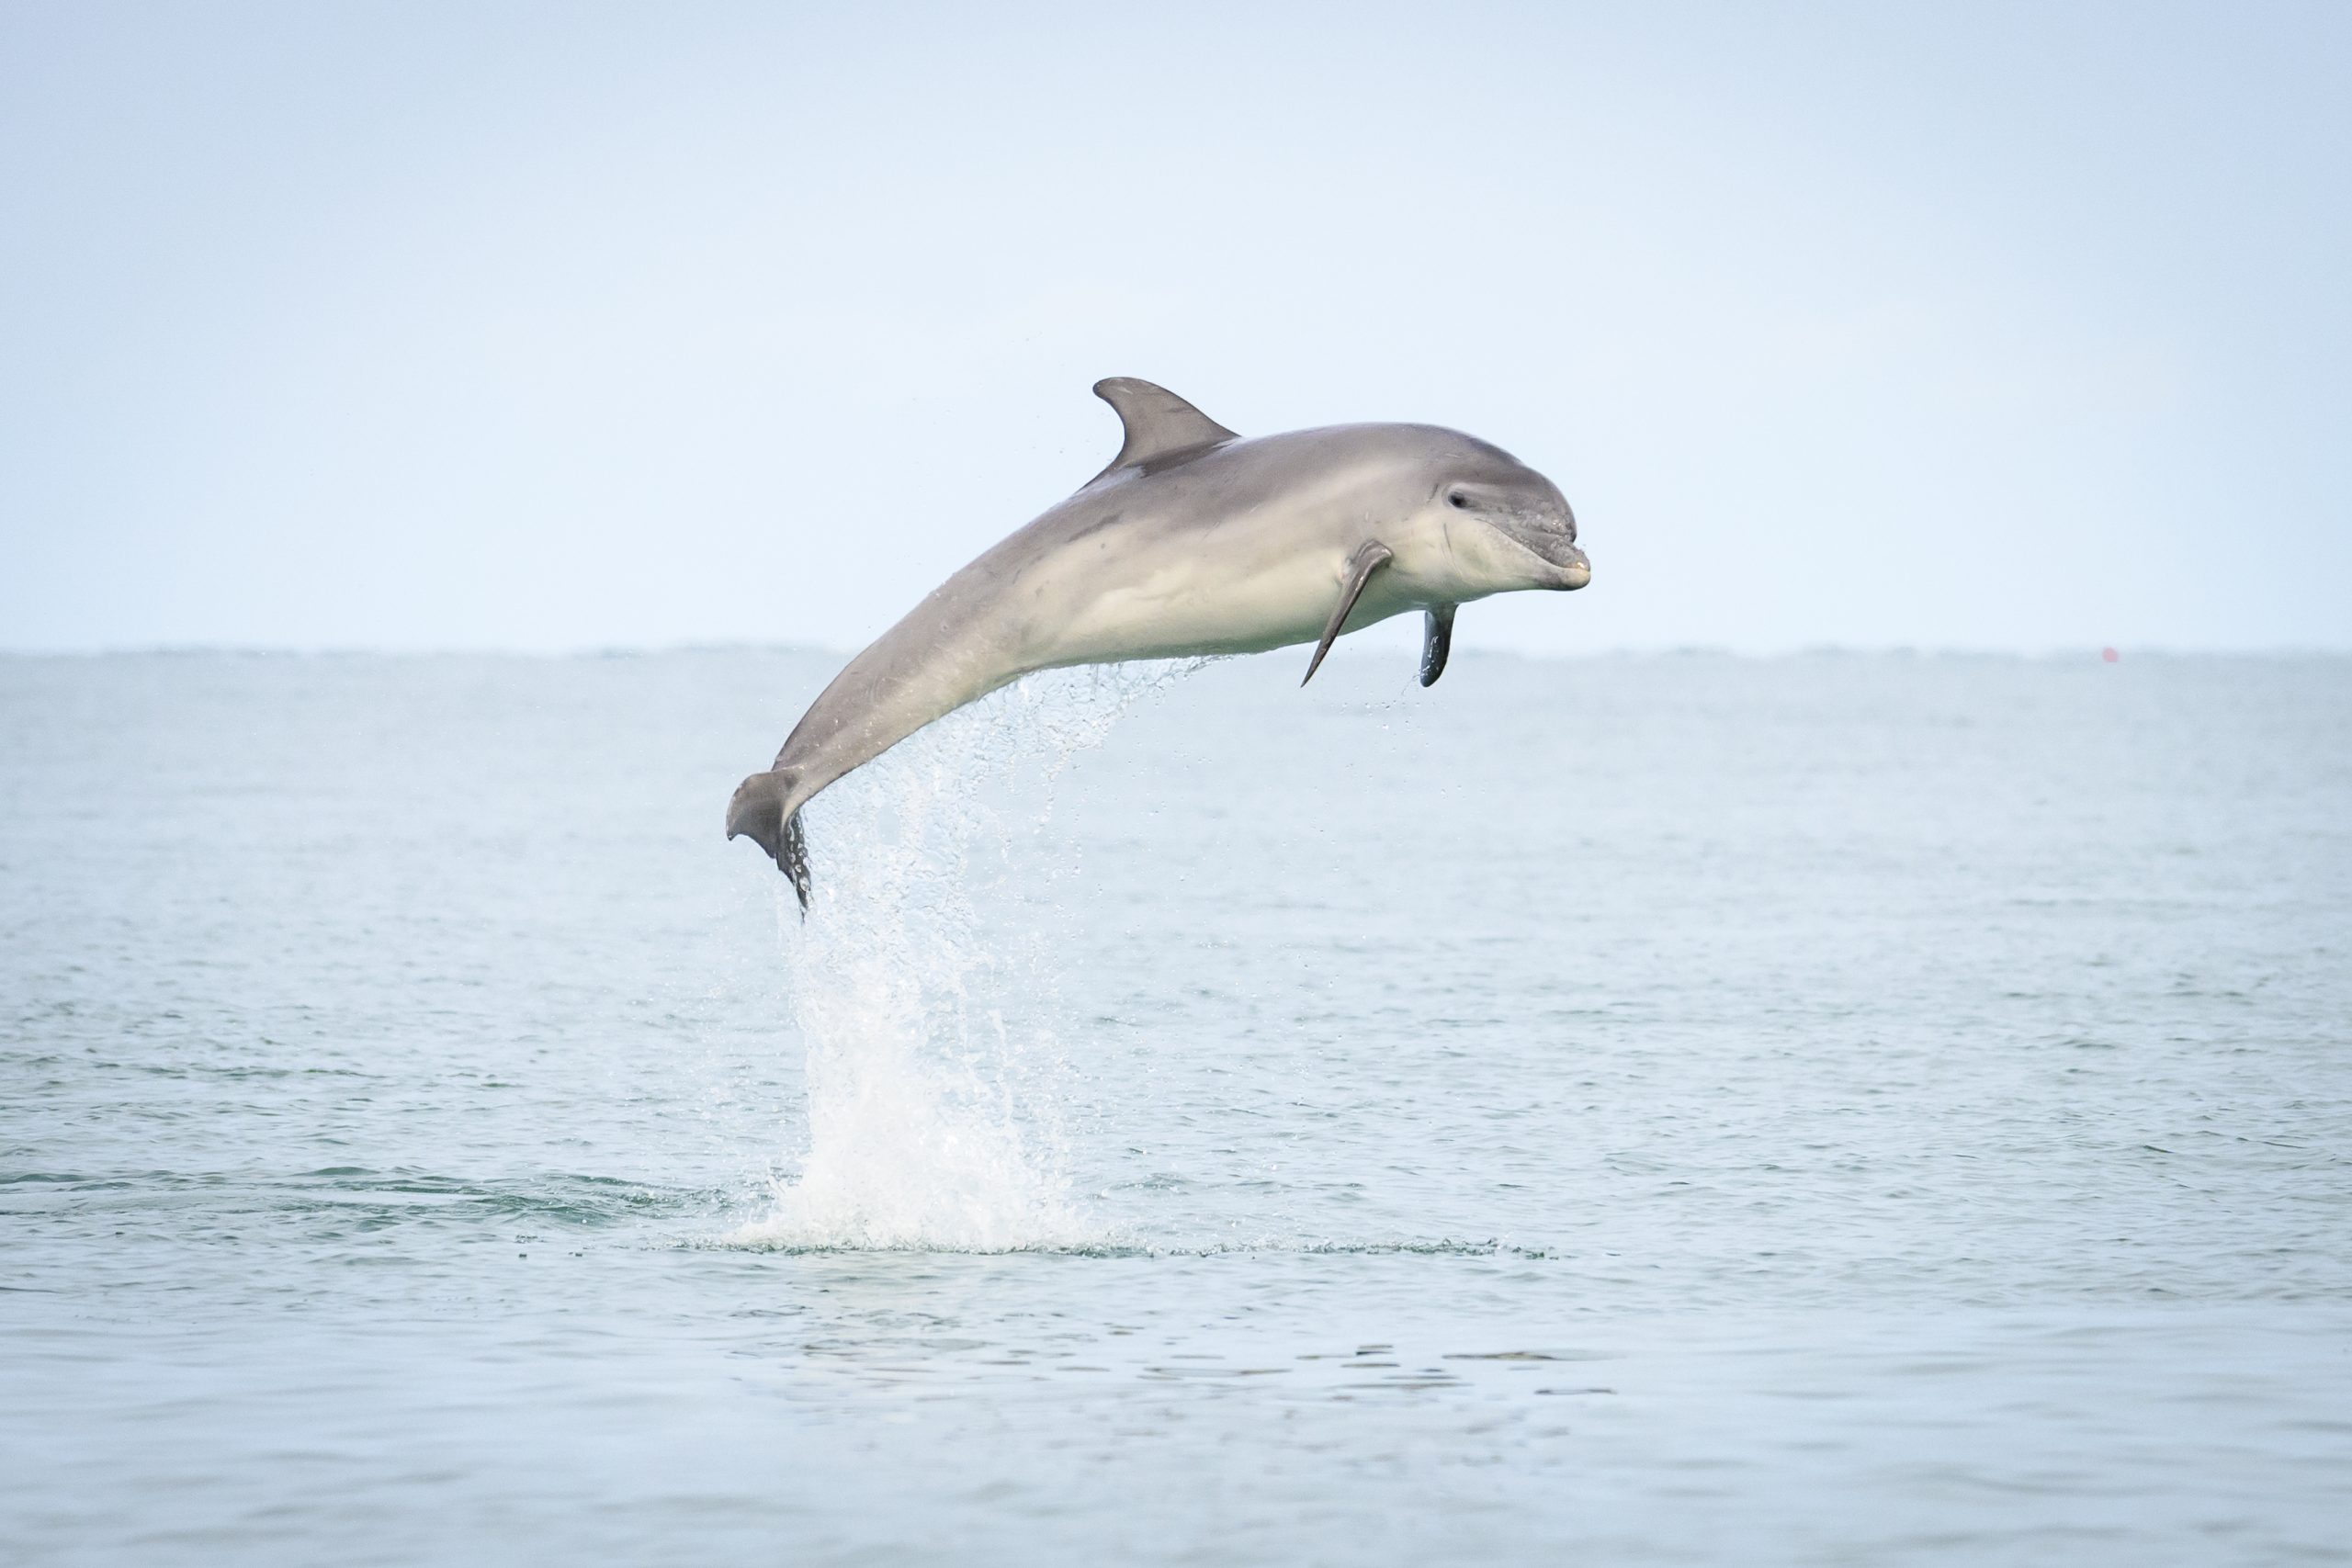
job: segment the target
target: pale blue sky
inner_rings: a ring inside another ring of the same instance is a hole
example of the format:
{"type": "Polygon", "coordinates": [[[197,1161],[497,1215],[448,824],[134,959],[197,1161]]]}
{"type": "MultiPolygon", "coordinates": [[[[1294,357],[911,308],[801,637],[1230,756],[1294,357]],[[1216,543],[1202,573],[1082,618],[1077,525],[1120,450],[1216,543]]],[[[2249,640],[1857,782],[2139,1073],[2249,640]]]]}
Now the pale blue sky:
{"type": "Polygon", "coordinates": [[[1457,647],[1555,651],[1682,646],[2352,647],[2352,6],[1961,5],[1115,8],[16,4],[0,7],[0,647],[45,649],[175,645],[558,649],[729,641],[860,645],[962,562],[1088,478],[1117,446],[1115,420],[1086,389],[1109,373],[1159,379],[1246,434],[1369,418],[1430,420],[1487,435],[1553,475],[1577,507],[1598,575],[1583,594],[1515,597],[1464,612],[1457,647]]]}

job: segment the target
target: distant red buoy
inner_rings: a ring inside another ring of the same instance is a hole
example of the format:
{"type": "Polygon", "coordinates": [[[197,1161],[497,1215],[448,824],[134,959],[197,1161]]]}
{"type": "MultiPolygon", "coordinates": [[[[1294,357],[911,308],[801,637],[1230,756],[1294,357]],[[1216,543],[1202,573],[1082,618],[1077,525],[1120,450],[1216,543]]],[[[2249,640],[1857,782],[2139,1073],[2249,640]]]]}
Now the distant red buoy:
{"type": "Polygon", "coordinates": [[[2103,647],[2100,651],[2100,658],[2104,662],[2112,663],[2119,661],[2120,656],[2118,649],[2112,647],[2103,647]]]}

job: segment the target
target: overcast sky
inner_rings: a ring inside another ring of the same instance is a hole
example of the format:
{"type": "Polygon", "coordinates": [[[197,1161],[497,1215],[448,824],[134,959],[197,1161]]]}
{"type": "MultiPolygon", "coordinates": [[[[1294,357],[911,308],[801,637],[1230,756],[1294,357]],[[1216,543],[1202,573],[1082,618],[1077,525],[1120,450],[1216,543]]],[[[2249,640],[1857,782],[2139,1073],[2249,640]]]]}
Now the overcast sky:
{"type": "Polygon", "coordinates": [[[1119,445],[1115,418],[1087,389],[1112,373],[1159,380],[1244,434],[1376,418],[1445,423],[1492,439],[1555,478],[1577,507],[1597,576],[1578,595],[1520,595],[1464,611],[1456,647],[1563,652],[1633,647],[2352,648],[2352,5],[2027,5],[996,7],[10,4],[0,6],[0,648],[238,646],[560,649],[749,641],[858,647],[964,561],[1089,478],[1119,445]]]}

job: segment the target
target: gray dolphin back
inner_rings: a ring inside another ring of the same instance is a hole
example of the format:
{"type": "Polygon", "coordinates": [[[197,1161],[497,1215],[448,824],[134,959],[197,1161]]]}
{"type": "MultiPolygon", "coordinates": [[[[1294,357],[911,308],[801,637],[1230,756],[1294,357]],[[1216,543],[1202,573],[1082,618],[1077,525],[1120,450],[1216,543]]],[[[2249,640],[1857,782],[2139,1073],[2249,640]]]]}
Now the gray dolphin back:
{"type": "MultiPolygon", "coordinates": [[[[769,771],[750,775],[738,786],[727,813],[727,836],[752,838],[791,880],[804,915],[811,899],[812,879],[800,809],[813,795],[930,719],[1023,672],[1021,667],[991,671],[975,688],[953,692],[944,702],[920,702],[877,721],[876,705],[903,708],[914,684],[911,666],[937,661],[942,638],[956,640],[961,624],[984,615],[994,581],[1027,555],[1052,548],[1057,541],[1032,525],[967,568],[854,660],[803,717],[769,771]]],[[[1119,415],[1125,436],[1114,461],[1087,483],[1129,468],[1149,475],[1187,462],[1240,437],[1179,396],[1148,381],[1125,377],[1100,380],[1092,389],[1119,415]]],[[[971,664],[971,649],[966,646],[951,662],[971,664]]]]}

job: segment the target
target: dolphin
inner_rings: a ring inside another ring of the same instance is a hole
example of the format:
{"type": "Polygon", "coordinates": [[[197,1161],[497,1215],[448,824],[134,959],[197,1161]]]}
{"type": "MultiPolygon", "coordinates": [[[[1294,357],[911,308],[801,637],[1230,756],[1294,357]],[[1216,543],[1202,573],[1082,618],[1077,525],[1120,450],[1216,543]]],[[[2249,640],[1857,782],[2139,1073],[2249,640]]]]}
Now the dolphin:
{"type": "Polygon", "coordinates": [[[842,669],[789,734],[770,770],[748,776],[736,790],[726,815],[727,838],[752,837],[790,878],[804,912],[813,886],[800,810],[817,793],[932,722],[1034,671],[1082,664],[1248,653],[1313,642],[1309,680],[1340,635],[1418,608],[1426,618],[1419,680],[1426,688],[1444,671],[1457,604],[1509,591],[1581,589],[1591,575],[1570,506],[1552,481],[1490,444],[1446,428],[1415,423],[1357,423],[1244,439],[1165,389],[1133,378],[1109,378],[1092,389],[1121,417],[1125,439],[1115,458],[1084,486],[956,572],[842,669]]]}

